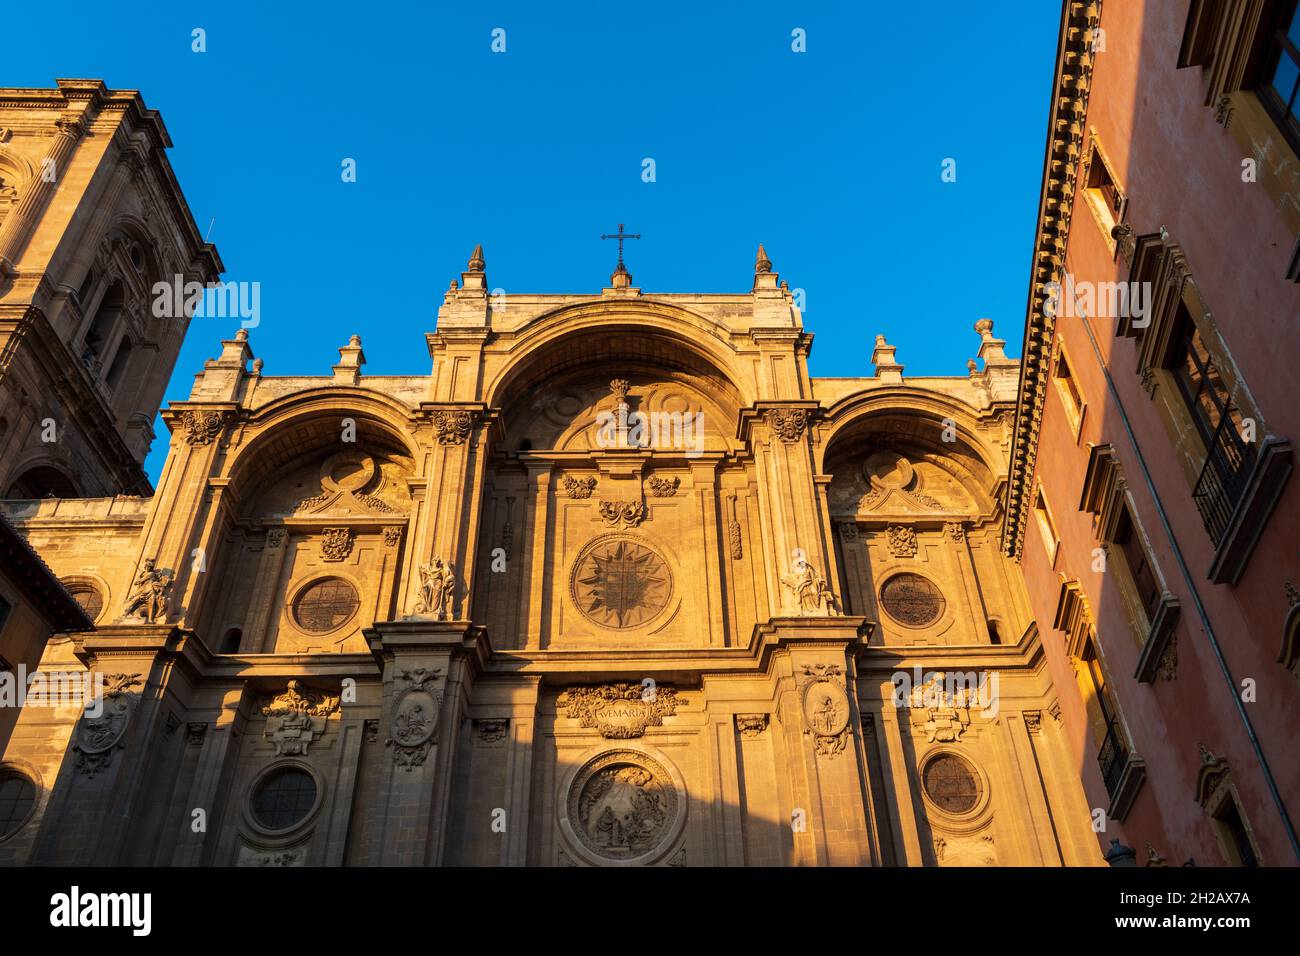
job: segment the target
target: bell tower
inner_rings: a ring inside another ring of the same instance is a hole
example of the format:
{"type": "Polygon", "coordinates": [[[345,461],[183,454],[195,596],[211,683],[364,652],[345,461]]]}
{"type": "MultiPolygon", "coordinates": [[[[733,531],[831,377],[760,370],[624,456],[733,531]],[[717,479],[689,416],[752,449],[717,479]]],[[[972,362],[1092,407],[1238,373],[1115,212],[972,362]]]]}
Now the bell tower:
{"type": "MultiPolygon", "coordinates": [[[[154,421],[189,323],[189,314],[156,307],[158,283],[215,282],[223,269],[215,248],[202,240],[164,151],[172,145],[161,118],[135,90],[109,90],[100,80],[60,79],[55,89],[0,89],[0,498],[85,497],[152,492],[142,466],[152,442],[154,421]]],[[[181,297],[170,293],[163,304],[169,306],[181,297]]]]}

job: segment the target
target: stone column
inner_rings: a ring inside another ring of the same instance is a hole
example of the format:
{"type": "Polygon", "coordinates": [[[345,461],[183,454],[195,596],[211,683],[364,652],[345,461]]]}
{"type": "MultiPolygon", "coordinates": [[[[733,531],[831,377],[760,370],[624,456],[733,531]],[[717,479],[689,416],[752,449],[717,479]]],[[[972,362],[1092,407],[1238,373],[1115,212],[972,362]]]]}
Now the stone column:
{"type": "Polygon", "coordinates": [[[16,274],[18,260],[48,200],[57,190],[72,154],[85,133],[81,115],[55,121],[57,132],[49,152],[39,165],[31,181],[27,184],[23,194],[0,226],[0,278],[16,274]]]}
{"type": "Polygon", "coordinates": [[[381,661],[383,680],[383,715],[380,732],[386,747],[378,790],[379,802],[374,809],[377,829],[370,864],[376,865],[422,866],[441,864],[457,756],[456,745],[472,682],[486,654],[486,635],[464,622],[410,619],[379,623],[365,632],[373,653],[381,661]]]}
{"type": "Polygon", "coordinates": [[[447,611],[452,619],[468,618],[475,571],[476,546],[486,479],[487,433],[493,422],[484,406],[425,403],[421,407],[422,424],[416,436],[431,449],[429,472],[417,537],[413,541],[405,592],[407,609],[415,605],[420,584],[418,567],[439,558],[451,564],[457,581],[447,611]]]}

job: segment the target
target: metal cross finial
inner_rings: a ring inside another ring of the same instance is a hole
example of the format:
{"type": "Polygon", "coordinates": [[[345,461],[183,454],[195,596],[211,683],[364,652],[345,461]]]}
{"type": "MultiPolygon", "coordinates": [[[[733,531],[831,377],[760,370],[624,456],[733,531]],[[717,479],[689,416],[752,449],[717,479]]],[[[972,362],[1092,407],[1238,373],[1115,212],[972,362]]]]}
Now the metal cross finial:
{"type": "Polygon", "coordinates": [[[626,234],[624,231],[624,223],[618,223],[618,234],[602,234],[601,240],[616,239],[619,245],[618,260],[619,265],[623,265],[623,243],[625,239],[641,239],[641,234],[626,234]]]}

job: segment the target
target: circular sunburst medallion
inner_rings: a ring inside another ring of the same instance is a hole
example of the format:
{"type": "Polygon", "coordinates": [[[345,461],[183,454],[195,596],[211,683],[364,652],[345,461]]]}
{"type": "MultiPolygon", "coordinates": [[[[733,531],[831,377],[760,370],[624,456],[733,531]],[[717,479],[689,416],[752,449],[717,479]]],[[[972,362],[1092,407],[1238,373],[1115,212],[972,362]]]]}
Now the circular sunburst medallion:
{"type": "Polygon", "coordinates": [[[889,615],[900,623],[912,627],[924,627],[933,623],[944,613],[946,603],[942,594],[936,585],[927,578],[915,573],[905,572],[894,575],[885,582],[881,589],[881,604],[889,615]]]}
{"type": "Polygon", "coordinates": [[[652,861],[664,852],[680,830],[684,819],[685,802],[672,773],[658,760],[646,753],[630,750],[616,750],[599,754],[581,767],[571,780],[561,812],[561,827],[592,862],[634,865],[652,861]]]}
{"type": "Polygon", "coordinates": [[[571,588],[573,600],[584,616],[600,626],[615,629],[635,628],[651,621],[665,609],[672,591],[672,576],[667,564],[657,552],[641,542],[621,537],[600,538],[588,546],[576,560],[573,568],[571,588]]]}

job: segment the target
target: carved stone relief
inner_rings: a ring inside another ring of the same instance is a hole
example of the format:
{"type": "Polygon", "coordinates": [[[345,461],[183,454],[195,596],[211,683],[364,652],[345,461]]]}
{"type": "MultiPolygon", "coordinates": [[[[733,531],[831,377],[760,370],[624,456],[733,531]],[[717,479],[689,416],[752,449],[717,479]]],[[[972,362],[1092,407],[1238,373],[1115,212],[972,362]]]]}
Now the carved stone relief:
{"type": "Polygon", "coordinates": [[[131,716],[132,700],[128,692],[130,688],[141,683],[142,674],[105,674],[105,688],[96,708],[92,703],[76,725],[72,746],[77,755],[77,769],[89,778],[110,767],[114,752],[124,746],[123,739],[131,716]],[[93,710],[97,712],[95,716],[89,716],[93,710]]]}
{"type": "Polygon", "coordinates": [[[845,689],[844,669],[837,665],[804,665],[799,680],[801,691],[801,705],[806,734],[813,736],[815,751],[818,755],[832,757],[843,752],[849,737],[850,704],[845,689]]]}
{"type": "Polygon", "coordinates": [[[678,702],[675,688],[658,685],[648,688],[640,684],[616,683],[604,685],[569,687],[557,700],[557,707],[565,709],[567,718],[579,720],[582,728],[595,729],[606,739],[630,739],[642,737],[647,727],[662,725],[664,717],[675,715],[678,702]]]}
{"type": "Polygon", "coordinates": [[[290,680],[285,691],[278,695],[264,697],[261,712],[267,719],[263,736],[273,744],[276,756],[289,755],[308,755],[310,744],[322,737],[328,727],[328,717],[339,709],[340,696],[312,690],[298,680],[290,680]]]}
{"type": "Polygon", "coordinates": [[[394,763],[408,773],[424,764],[431,748],[443,697],[442,690],[436,686],[439,669],[414,668],[398,675],[409,685],[397,696],[394,706],[389,739],[385,743],[393,747],[394,763]]]}

